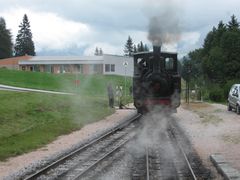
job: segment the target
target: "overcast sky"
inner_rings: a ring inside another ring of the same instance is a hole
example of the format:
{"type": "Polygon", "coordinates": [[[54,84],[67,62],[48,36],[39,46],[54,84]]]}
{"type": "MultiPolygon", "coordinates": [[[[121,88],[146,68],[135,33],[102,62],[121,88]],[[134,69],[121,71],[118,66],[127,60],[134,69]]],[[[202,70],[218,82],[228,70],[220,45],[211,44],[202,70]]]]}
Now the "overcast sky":
{"type": "Polygon", "coordinates": [[[6,20],[7,28],[11,30],[14,41],[24,14],[28,16],[30,23],[37,54],[51,55],[54,52],[60,55],[92,55],[96,47],[101,47],[104,53],[117,54],[122,55],[124,46],[129,34],[136,44],[142,41],[150,46],[151,42],[148,39],[149,23],[152,17],[156,16],[160,16],[159,23],[161,27],[167,27],[169,31],[177,28],[177,32],[179,36],[172,41],[163,43],[164,49],[170,51],[177,51],[181,57],[193,49],[201,47],[207,32],[211,30],[213,26],[217,26],[218,22],[222,19],[226,24],[230,19],[231,14],[235,14],[240,22],[240,0],[120,0],[27,0],[0,0],[0,15],[6,20]]]}

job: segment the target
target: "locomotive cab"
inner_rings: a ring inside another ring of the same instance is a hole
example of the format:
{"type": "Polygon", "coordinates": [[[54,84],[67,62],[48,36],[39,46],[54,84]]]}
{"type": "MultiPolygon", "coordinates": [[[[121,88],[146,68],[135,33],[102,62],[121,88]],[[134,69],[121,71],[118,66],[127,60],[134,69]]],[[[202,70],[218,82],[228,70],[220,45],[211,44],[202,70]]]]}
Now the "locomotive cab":
{"type": "Polygon", "coordinates": [[[173,53],[161,52],[159,47],[153,47],[153,52],[146,52],[138,53],[134,54],[134,66],[133,89],[134,106],[137,108],[139,112],[147,111],[151,110],[155,106],[161,106],[168,107],[175,110],[180,104],[181,79],[178,73],[177,62],[177,53],[173,53]]]}

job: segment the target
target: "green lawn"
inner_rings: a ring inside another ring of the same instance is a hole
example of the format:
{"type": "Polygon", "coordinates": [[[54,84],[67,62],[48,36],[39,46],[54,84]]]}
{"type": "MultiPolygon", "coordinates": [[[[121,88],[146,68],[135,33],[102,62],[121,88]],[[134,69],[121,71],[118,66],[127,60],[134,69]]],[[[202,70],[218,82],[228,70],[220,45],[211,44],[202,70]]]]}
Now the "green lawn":
{"type": "MultiPolygon", "coordinates": [[[[85,124],[100,120],[106,116],[111,114],[115,111],[109,108],[106,88],[108,83],[111,82],[113,86],[118,85],[124,86],[125,81],[124,77],[118,76],[90,75],[87,76],[83,75],[61,74],[54,74],[34,72],[27,72],[12,70],[0,69],[0,84],[39,89],[73,92],[77,95],[72,96],[47,94],[43,93],[15,92],[0,91],[1,106],[0,107],[0,160],[4,160],[9,157],[25,153],[42,146],[50,142],[60,135],[69,133],[80,128],[85,124]],[[80,85],[76,87],[74,83],[75,78],[80,80],[80,85]]],[[[127,77],[127,95],[129,92],[129,87],[131,84],[131,79],[127,77]]]]}
{"type": "MultiPolygon", "coordinates": [[[[63,91],[68,92],[74,92],[82,95],[101,96],[106,96],[106,88],[108,83],[110,82],[114,85],[120,85],[124,87],[125,83],[125,80],[123,76],[105,75],[99,75],[66,74],[55,74],[36,72],[29,72],[13,70],[1,69],[0,67],[0,84],[16,86],[23,87],[40,89],[49,90],[63,91]],[[76,79],[80,80],[80,84],[78,87],[74,83],[76,79]]],[[[126,86],[127,93],[129,92],[129,88],[132,82],[131,78],[127,77],[126,86]]]]}
{"type": "Polygon", "coordinates": [[[104,117],[113,113],[113,109],[108,108],[107,98],[96,97],[78,96],[55,95],[35,93],[13,92],[0,91],[1,106],[0,107],[0,160],[4,160],[8,157],[24,153],[41,146],[53,140],[60,135],[69,133],[74,130],[80,129],[85,124],[100,120],[104,117]]]}

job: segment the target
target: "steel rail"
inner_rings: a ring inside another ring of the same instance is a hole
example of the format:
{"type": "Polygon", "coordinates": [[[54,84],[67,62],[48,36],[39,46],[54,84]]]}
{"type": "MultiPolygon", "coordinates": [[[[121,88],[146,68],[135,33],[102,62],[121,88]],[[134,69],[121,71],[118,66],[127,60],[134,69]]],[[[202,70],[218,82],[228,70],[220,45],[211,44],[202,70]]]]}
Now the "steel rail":
{"type": "Polygon", "coordinates": [[[184,156],[186,162],[190,171],[191,171],[191,174],[194,180],[197,180],[197,178],[194,172],[188,159],[184,151],[183,150],[181,145],[177,142],[178,145],[181,151],[184,156]]]}
{"type": "Polygon", "coordinates": [[[141,114],[136,114],[136,115],[130,118],[131,119],[118,125],[117,127],[113,128],[109,131],[100,136],[81,147],[68,154],[67,155],[62,157],[59,159],[58,159],[49,165],[39,170],[35,173],[23,179],[26,180],[33,180],[37,178],[39,176],[45,173],[51,169],[55,167],[56,167],[69,158],[73,157],[75,154],[79,153],[89,147],[95,143],[96,143],[107,137],[117,131],[125,127],[131,123],[136,120],[140,117],[141,117],[141,114]]]}
{"type": "MultiPolygon", "coordinates": [[[[105,154],[99,159],[90,166],[80,173],[75,176],[77,177],[75,177],[71,180],[76,180],[80,178],[82,176],[83,176],[92,169],[98,165],[96,164],[98,164],[108,157],[110,156],[115,152],[125,145],[130,139],[128,139],[126,140],[120,144],[111,151],[105,154]]],[[[133,137],[137,135],[135,134],[136,135],[132,135],[134,136],[130,138],[135,138],[133,137]]]]}
{"type": "Polygon", "coordinates": [[[149,166],[149,158],[148,147],[146,147],[146,180],[149,180],[150,175],[149,166]]]}
{"type": "MultiPolygon", "coordinates": [[[[176,137],[173,131],[171,131],[171,133],[176,141],[177,145],[178,146],[180,150],[183,155],[189,169],[194,180],[197,180],[197,178],[189,161],[186,155],[186,154],[183,149],[180,143],[178,142],[176,137]]],[[[172,126],[171,129],[173,129],[172,126]]]]}
{"type": "MultiPolygon", "coordinates": [[[[68,169],[62,173],[58,175],[57,174],[57,178],[59,178],[63,176],[63,177],[67,175],[65,174],[67,174],[77,168],[79,164],[77,162],[76,164],[72,166],[68,169]]],[[[116,138],[116,140],[114,137],[114,142],[124,139],[127,135],[128,134],[123,134],[123,135],[116,138]]],[[[95,160],[92,161],[96,161],[96,159],[94,158],[95,160]]],[[[91,160],[90,161],[91,163],[91,160]]]]}

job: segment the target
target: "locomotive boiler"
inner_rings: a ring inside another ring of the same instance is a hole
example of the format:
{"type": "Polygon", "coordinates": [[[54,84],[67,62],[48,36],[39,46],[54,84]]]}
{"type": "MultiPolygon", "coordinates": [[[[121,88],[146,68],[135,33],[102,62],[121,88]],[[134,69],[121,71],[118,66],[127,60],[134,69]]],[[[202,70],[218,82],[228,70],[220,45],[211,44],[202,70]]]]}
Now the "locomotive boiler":
{"type": "Polygon", "coordinates": [[[145,52],[137,53],[133,55],[134,59],[134,65],[133,88],[133,94],[134,104],[138,111],[138,112],[142,113],[150,111],[157,106],[169,109],[172,111],[176,112],[176,108],[180,106],[181,78],[178,71],[177,53],[161,52],[161,47],[155,46],[153,48],[153,52],[145,52]]]}

